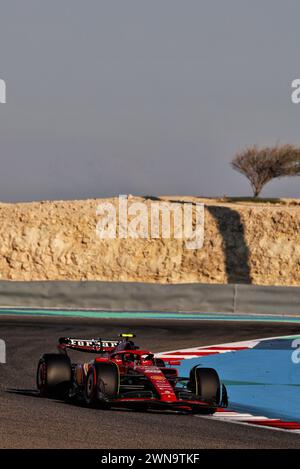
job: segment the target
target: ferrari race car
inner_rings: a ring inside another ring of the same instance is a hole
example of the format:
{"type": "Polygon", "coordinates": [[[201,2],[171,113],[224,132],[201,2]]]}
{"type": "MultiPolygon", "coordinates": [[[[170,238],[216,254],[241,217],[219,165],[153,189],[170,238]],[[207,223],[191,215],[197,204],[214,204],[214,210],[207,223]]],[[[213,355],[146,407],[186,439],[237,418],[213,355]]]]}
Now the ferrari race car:
{"type": "Polygon", "coordinates": [[[120,340],[60,338],[58,346],[59,353],[44,354],[39,361],[37,369],[37,387],[41,396],[63,399],[73,399],[84,403],[89,406],[97,406],[102,408],[119,407],[125,407],[139,410],[156,409],[165,409],[207,414],[212,414],[220,406],[227,406],[227,394],[225,386],[221,384],[218,374],[214,369],[195,366],[190,370],[189,377],[183,378],[178,376],[178,369],[170,367],[170,363],[159,358],[155,358],[154,354],[146,350],[141,350],[132,341],[134,334],[120,334],[120,340]],[[72,363],[67,351],[67,349],[98,354],[96,358],[86,363],[72,363]]]}

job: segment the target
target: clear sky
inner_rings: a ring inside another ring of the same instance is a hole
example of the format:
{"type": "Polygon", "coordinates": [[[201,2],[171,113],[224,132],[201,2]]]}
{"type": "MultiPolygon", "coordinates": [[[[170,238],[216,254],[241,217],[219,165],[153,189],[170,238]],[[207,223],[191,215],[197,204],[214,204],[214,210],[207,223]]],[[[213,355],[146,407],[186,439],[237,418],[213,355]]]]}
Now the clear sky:
{"type": "MultiPolygon", "coordinates": [[[[7,104],[0,104],[0,200],[5,201],[99,197],[126,194],[251,195],[246,179],[231,169],[229,163],[235,152],[250,144],[300,143],[300,105],[291,103],[291,81],[300,77],[300,0],[25,0],[0,0],[0,77],[7,82],[7,104]]],[[[300,178],[287,178],[269,184],[263,191],[264,196],[300,196],[300,178]]]]}

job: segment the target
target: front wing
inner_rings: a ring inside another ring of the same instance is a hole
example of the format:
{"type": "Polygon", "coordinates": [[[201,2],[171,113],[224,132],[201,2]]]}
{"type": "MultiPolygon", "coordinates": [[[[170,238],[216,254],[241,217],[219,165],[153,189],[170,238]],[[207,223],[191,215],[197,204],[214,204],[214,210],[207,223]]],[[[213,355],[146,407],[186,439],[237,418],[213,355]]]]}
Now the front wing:
{"type": "Polygon", "coordinates": [[[174,401],[163,401],[157,398],[153,397],[146,398],[144,397],[118,397],[120,398],[115,398],[108,401],[110,405],[118,407],[119,406],[124,407],[137,408],[141,407],[145,408],[161,410],[187,411],[191,412],[208,413],[212,414],[217,410],[218,406],[216,405],[212,405],[206,402],[197,400],[181,399],[174,401]]]}

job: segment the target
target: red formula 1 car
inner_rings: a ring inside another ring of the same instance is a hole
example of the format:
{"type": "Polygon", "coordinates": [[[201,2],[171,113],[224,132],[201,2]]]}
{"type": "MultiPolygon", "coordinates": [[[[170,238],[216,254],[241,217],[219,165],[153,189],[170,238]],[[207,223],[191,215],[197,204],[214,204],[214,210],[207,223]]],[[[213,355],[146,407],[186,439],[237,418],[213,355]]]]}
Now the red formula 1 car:
{"type": "Polygon", "coordinates": [[[140,410],[159,409],[179,410],[212,415],[219,406],[227,406],[227,395],[225,386],[221,384],[217,372],[213,369],[196,366],[191,369],[189,377],[183,378],[178,376],[178,370],[159,358],[155,358],[154,354],[146,350],[140,350],[132,340],[134,334],[120,334],[120,340],[100,339],[82,339],[60,338],[58,346],[59,353],[44,354],[39,361],[37,371],[37,387],[42,396],[79,400],[90,406],[98,406],[105,408],[121,406],[140,410]],[[95,353],[99,356],[87,363],[72,363],[67,353],[67,349],[71,349],[84,352],[95,353]]]}

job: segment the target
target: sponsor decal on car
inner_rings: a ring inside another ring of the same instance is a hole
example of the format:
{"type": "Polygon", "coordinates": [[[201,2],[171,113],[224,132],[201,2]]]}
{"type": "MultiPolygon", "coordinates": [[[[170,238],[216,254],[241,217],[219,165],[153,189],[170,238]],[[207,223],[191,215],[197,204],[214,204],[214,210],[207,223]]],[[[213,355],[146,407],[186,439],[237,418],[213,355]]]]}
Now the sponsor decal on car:
{"type": "Polygon", "coordinates": [[[151,376],[151,379],[157,381],[161,381],[165,380],[165,377],[161,375],[155,375],[151,376]]]}

